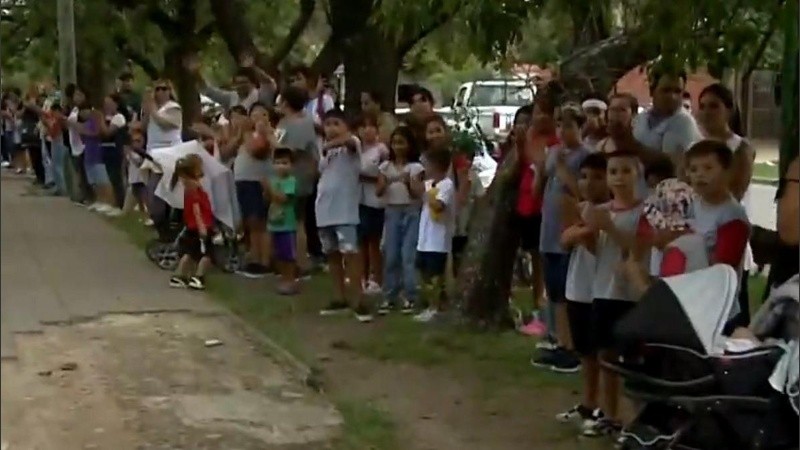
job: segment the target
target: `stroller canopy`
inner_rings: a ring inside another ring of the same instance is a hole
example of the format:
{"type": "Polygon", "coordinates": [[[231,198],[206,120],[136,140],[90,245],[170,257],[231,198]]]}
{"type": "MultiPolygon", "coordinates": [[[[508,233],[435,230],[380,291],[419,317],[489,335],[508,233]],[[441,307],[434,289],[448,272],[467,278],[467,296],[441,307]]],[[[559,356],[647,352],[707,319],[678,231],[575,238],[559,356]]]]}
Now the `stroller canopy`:
{"type": "Polygon", "coordinates": [[[717,353],[717,348],[721,348],[723,330],[737,297],[738,278],[734,269],[727,265],[718,264],[705,269],[656,281],[641,298],[638,306],[618,322],[615,331],[616,337],[622,345],[636,345],[642,343],[673,345],[693,350],[706,355],[717,353]]]}
{"type": "Polygon", "coordinates": [[[217,220],[232,229],[236,229],[239,219],[238,202],[236,201],[234,180],[231,170],[220,162],[206,151],[199,142],[195,140],[170,147],[151,150],[151,155],[154,160],[163,169],[163,176],[155,191],[155,195],[167,202],[171,207],[183,209],[183,189],[180,183],[172,190],[169,185],[178,159],[190,154],[197,154],[202,158],[204,176],[200,183],[209,195],[214,215],[217,220]]]}

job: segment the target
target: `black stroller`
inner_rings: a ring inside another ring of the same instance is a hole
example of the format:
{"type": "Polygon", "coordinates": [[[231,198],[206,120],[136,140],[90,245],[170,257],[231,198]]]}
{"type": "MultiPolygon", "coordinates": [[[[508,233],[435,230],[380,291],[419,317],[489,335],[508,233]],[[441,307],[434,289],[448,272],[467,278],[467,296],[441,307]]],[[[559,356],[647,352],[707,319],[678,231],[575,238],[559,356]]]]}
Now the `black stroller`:
{"type": "Polygon", "coordinates": [[[615,361],[603,361],[604,366],[621,375],[628,395],[641,406],[638,416],[621,434],[619,444],[622,449],[706,449],[711,450],[798,449],[798,418],[787,395],[776,390],[770,385],[770,379],[778,363],[787,353],[787,344],[757,344],[747,341],[750,345],[737,349],[733,347],[734,341],[723,336],[722,331],[737,297],[738,278],[733,269],[725,265],[716,265],[700,271],[659,280],[641,298],[639,305],[618,323],[615,332],[622,357],[615,361]]]}
{"type": "MultiPolygon", "coordinates": [[[[172,207],[156,195],[152,195],[148,206],[157,236],[148,242],[145,249],[147,257],[161,269],[167,271],[174,271],[179,261],[178,242],[184,230],[182,215],[184,210],[172,207]]],[[[233,273],[239,270],[243,256],[238,244],[238,238],[236,232],[217,220],[215,226],[220,232],[214,239],[214,246],[212,254],[212,259],[215,266],[226,273],[233,273]]]]}

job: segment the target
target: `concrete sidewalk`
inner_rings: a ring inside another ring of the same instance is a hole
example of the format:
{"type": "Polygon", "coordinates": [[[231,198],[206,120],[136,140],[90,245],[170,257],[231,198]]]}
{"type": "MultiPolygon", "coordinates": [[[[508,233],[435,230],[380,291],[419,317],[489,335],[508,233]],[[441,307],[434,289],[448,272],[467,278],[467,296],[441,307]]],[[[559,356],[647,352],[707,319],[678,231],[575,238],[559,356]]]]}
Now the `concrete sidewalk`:
{"type": "Polygon", "coordinates": [[[71,203],[67,199],[24,195],[28,190],[28,180],[4,174],[0,191],[0,249],[2,286],[0,290],[1,359],[15,358],[14,333],[40,332],[43,325],[81,321],[109,313],[137,313],[166,311],[221,312],[214,304],[203,296],[186,291],[170,290],[167,286],[167,274],[156,270],[143,253],[128,243],[125,236],[104,222],[103,218],[71,203]]]}
{"type": "Polygon", "coordinates": [[[339,433],[344,419],[326,397],[309,389],[275,347],[267,344],[202,293],[168,288],[168,274],[159,270],[118,231],[102,218],[63,199],[25,195],[28,181],[4,175],[0,184],[2,277],[2,352],[0,401],[0,446],[3,450],[154,449],[261,450],[306,450],[328,448],[339,433]]]}

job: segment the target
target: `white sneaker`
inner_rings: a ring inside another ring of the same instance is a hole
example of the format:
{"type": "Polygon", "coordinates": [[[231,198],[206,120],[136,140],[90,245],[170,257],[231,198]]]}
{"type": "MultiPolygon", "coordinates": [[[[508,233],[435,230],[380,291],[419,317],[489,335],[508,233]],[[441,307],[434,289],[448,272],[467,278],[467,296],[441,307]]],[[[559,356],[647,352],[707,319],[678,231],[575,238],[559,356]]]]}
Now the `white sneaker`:
{"type": "Polygon", "coordinates": [[[549,341],[547,340],[543,340],[538,342],[537,342],[535,347],[537,350],[552,351],[558,348],[557,344],[549,341]]]}
{"type": "Polygon", "coordinates": [[[0,163],[0,167],[5,168],[7,168],[11,166],[11,163],[8,161],[3,161],[0,163]]]}
{"type": "Polygon", "coordinates": [[[148,227],[152,227],[154,225],[154,221],[150,218],[146,218],[143,222],[144,225],[148,227]]]}
{"type": "Polygon", "coordinates": [[[123,212],[120,208],[110,207],[104,211],[103,212],[106,216],[111,217],[117,217],[122,216],[123,212]]]}
{"type": "Polygon", "coordinates": [[[363,287],[364,294],[369,295],[376,295],[382,293],[381,285],[372,280],[368,280],[363,287]]]}
{"type": "Polygon", "coordinates": [[[104,214],[106,214],[113,209],[113,207],[107,204],[101,204],[103,203],[99,204],[95,211],[104,214]]]}
{"type": "Polygon", "coordinates": [[[414,316],[413,320],[418,322],[425,323],[429,322],[435,318],[438,312],[435,308],[429,308],[414,316]]]}
{"type": "Polygon", "coordinates": [[[94,212],[98,211],[103,205],[100,203],[95,202],[88,206],[87,210],[94,212]]]}

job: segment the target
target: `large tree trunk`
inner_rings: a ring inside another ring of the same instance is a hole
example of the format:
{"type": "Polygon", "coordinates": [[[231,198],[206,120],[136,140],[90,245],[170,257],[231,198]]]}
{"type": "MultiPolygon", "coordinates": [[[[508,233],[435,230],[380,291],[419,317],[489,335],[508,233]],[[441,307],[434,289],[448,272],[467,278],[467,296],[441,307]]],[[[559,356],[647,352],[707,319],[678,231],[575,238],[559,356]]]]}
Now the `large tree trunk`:
{"type": "Polygon", "coordinates": [[[189,124],[200,119],[201,109],[199,94],[193,74],[189,73],[183,64],[175,64],[174,61],[183,61],[188,57],[193,54],[195,50],[191,45],[191,41],[187,42],[174,42],[165,52],[164,58],[165,76],[172,81],[179,101],[182,108],[184,128],[188,128],[189,124]]]}
{"type": "Polygon", "coordinates": [[[348,39],[344,45],[343,56],[346,83],[345,88],[345,109],[349,112],[360,112],[360,93],[367,91],[378,93],[383,107],[391,112],[394,108],[396,87],[401,59],[398,51],[380,32],[374,25],[368,25],[361,33],[348,39]],[[367,47],[371,51],[364,51],[367,47]]]}
{"type": "MultiPolygon", "coordinates": [[[[464,312],[471,321],[492,328],[507,326],[511,323],[508,306],[513,270],[519,238],[511,225],[519,180],[515,167],[501,167],[487,194],[481,199],[473,214],[467,252],[458,279],[459,291],[455,294],[464,312]]],[[[616,36],[579,49],[561,63],[561,80],[567,90],[567,95],[574,97],[584,95],[589,90],[608,92],[620,77],[632,69],[643,64],[657,56],[657,49],[644,48],[628,36],[616,36]]]]}
{"type": "Polygon", "coordinates": [[[472,213],[468,243],[461,268],[456,281],[457,288],[453,294],[456,304],[460,306],[469,320],[484,328],[508,328],[513,324],[509,312],[508,303],[511,293],[512,276],[519,237],[511,225],[515,207],[519,177],[516,162],[506,159],[498,168],[497,175],[485,195],[479,199],[472,213]]]}

